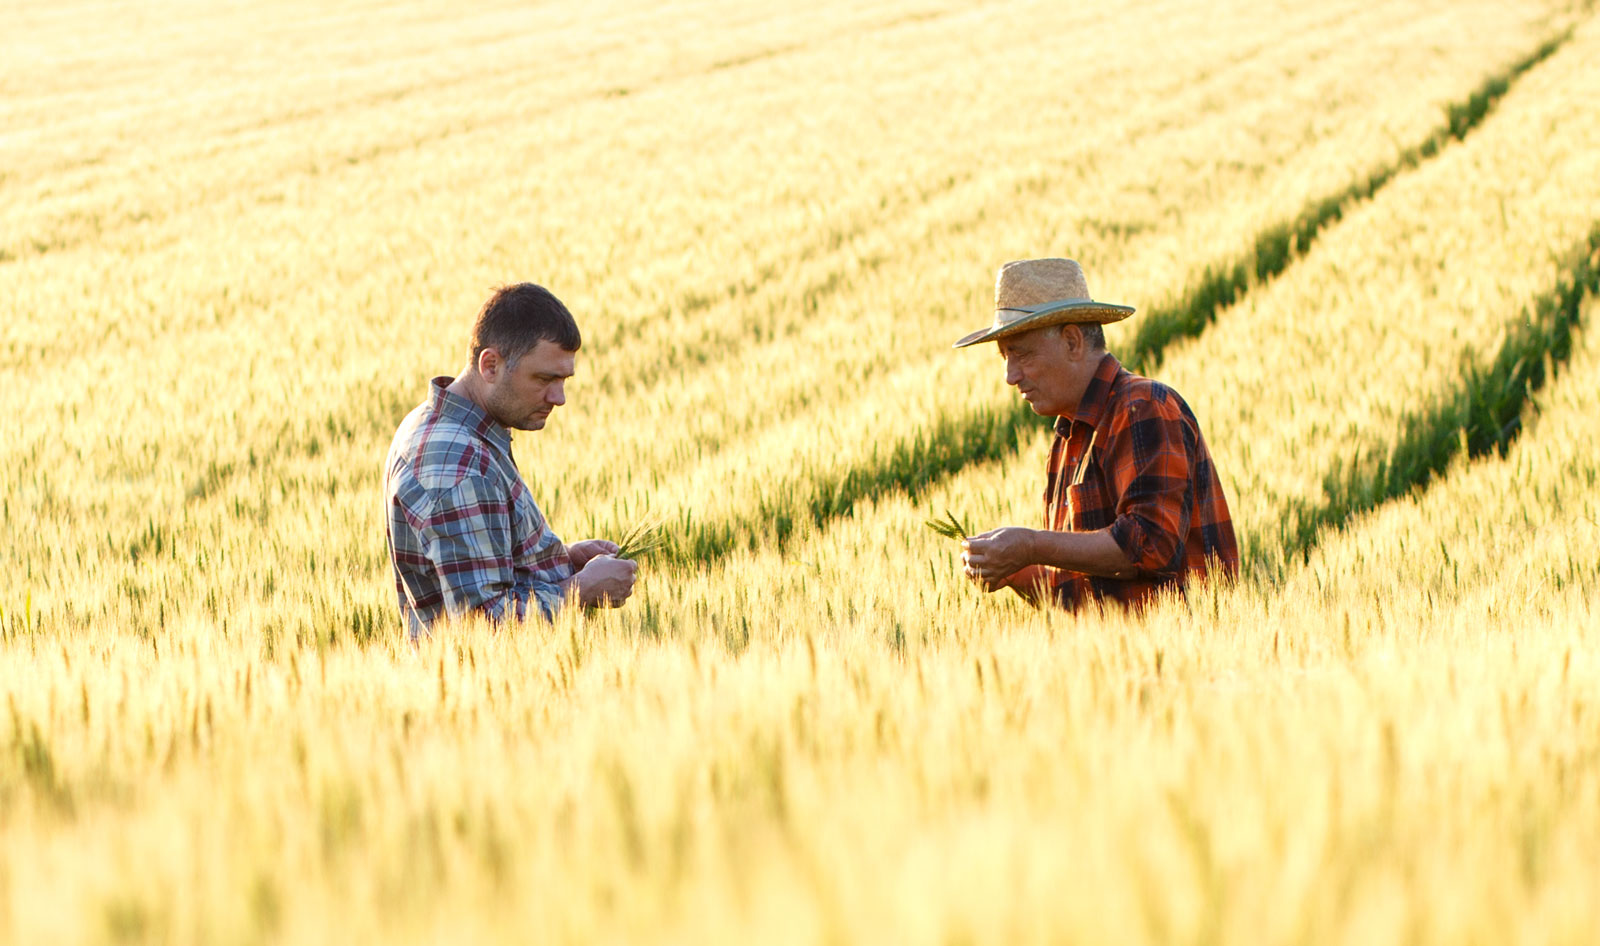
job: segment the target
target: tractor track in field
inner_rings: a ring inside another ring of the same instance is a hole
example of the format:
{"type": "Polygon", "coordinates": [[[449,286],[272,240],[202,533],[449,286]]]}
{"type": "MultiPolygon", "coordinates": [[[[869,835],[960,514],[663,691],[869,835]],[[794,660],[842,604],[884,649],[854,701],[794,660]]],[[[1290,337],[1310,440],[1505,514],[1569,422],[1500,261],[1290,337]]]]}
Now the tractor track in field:
{"type": "MultiPolygon", "coordinates": [[[[818,526],[851,513],[857,503],[900,491],[912,496],[970,465],[1014,455],[1026,434],[1041,422],[1020,400],[1002,408],[980,408],[952,417],[948,416],[877,453],[867,462],[825,477],[798,477],[764,497],[757,515],[700,523],[682,522],[662,555],[682,565],[709,562],[773,538],[781,547],[806,519],[818,526]]],[[[1203,333],[1220,311],[1278,275],[1307,252],[1321,233],[1361,202],[1370,199],[1401,174],[1417,168],[1477,128],[1520,77],[1558,52],[1575,34],[1571,24],[1502,71],[1487,77],[1469,97],[1445,107],[1445,122],[1390,163],[1371,170],[1340,191],[1308,203],[1298,215],[1261,231],[1244,257],[1208,264],[1179,299],[1150,311],[1123,361],[1131,370],[1146,372],[1158,366],[1168,345],[1203,333]]],[[[1346,491],[1332,486],[1328,504],[1298,514],[1292,542],[1308,542],[1345,510],[1355,511],[1348,498],[1369,487],[1357,476],[1346,491]]],[[[1411,461],[1411,452],[1401,452],[1387,469],[1394,484],[1411,461]]],[[[1416,437],[1430,427],[1418,420],[1416,437]]]]}
{"type": "MultiPolygon", "coordinates": [[[[941,418],[876,452],[868,461],[821,477],[803,471],[773,485],[749,512],[712,521],[679,521],[658,558],[678,565],[705,566],[738,551],[776,542],[781,549],[806,522],[818,526],[851,514],[858,503],[898,492],[914,496],[967,466],[1011,456],[1041,421],[1020,401],[998,408],[981,408],[941,418]]],[[[1574,34],[1570,26],[1503,70],[1489,76],[1470,96],[1445,108],[1445,122],[1388,164],[1369,171],[1344,189],[1307,204],[1297,216],[1261,231],[1243,258],[1207,264],[1181,298],[1151,310],[1123,360],[1131,369],[1147,371],[1158,365],[1168,345],[1202,334],[1221,310],[1272,279],[1305,254],[1321,233],[1402,173],[1424,164],[1453,142],[1463,141],[1487,116],[1521,76],[1556,53],[1574,34]]],[[[1283,547],[1302,553],[1328,528],[1363,510],[1421,485],[1454,455],[1449,445],[1439,446],[1439,429],[1454,443],[1466,427],[1450,413],[1460,392],[1452,392],[1410,424],[1391,458],[1353,465],[1329,478],[1328,501],[1297,511],[1279,539],[1283,547]],[[1443,457],[1420,464],[1415,457],[1443,457]]],[[[262,464],[312,453],[323,437],[355,436],[393,422],[387,415],[408,405],[404,394],[385,391],[385,410],[366,405],[347,416],[330,416],[302,425],[286,422],[271,456],[260,457],[262,464]]],[[[1469,380],[1462,390],[1487,391],[1494,384],[1521,386],[1521,396],[1504,400],[1516,417],[1544,377],[1505,353],[1515,347],[1509,338],[1506,347],[1480,380],[1469,380]]],[[[229,463],[208,474],[213,479],[191,491],[190,499],[204,497],[247,468],[229,463]]],[[[1515,345],[1553,347],[1572,330],[1570,323],[1545,342],[1522,340],[1515,345]]],[[[1514,430],[1494,443],[1503,449],[1514,430]]],[[[1468,448],[1474,457],[1489,448],[1468,448]]]]}
{"type": "MultiPolygon", "coordinates": [[[[985,407],[942,418],[875,452],[866,462],[821,476],[802,470],[769,488],[753,510],[741,515],[698,521],[686,518],[674,523],[668,545],[656,555],[679,565],[710,564],[738,551],[776,542],[782,548],[803,524],[819,526],[850,514],[858,503],[898,492],[914,496],[966,467],[1012,455],[1041,421],[1024,402],[1016,401],[1000,408],[985,407]]],[[[1557,52],[1574,34],[1569,26],[1505,69],[1485,79],[1470,96],[1445,108],[1445,121],[1390,163],[1365,173],[1344,189],[1308,203],[1298,215],[1261,231],[1243,258],[1207,264],[1180,299],[1155,308],[1143,318],[1145,325],[1121,359],[1131,370],[1146,372],[1158,365],[1168,345],[1203,334],[1221,310],[1277,276],[1307,252],[1321,233],[1344,217],[1355,204],[1371,198],[1403,172],[1417,168],[1452,143],[1466,139],[1522,75],[1557,52]]],[[[302,429],[286,423],[278,440],[277,457],[298,455],[329,434],[351,436],[386,422],[385,411],[363,410],[358,417],[327,417],[302,429]]],[[[1303,546],[1351,505],[1345,500],[1332,499],[1324,506],[1299,513],[1291,542],[1303,546]]],[[[396,390],[389,407],[405,403],[405,396],[396,390]]]]}
{"type": "MultiPolygon", "coordinates": [[[[1447,144],[1465,139],[1520,76],[1552,55],[1572,38],[1575,24],[1560,30],[1522,58],[1486,80],[1464,100],[1446,106],[1446,121],[1390,163],[1369,172],[1338,192],[1309,202],[1299,215],[1258,233],[1248,254],[1240,259],[1210,261],[1177,300],[1158,306],[1145,316],[1125,363],[1155,368],[1165,346],[1179,339],[1200,334],[1220,310],[1243,296],[1254,285],[1269,280],[1302,255],[1322,230],[1338,221],[1351,205],[1370,197],[1396,176],[1435,156],[1447,144]]],[[[895,201],[893,214],[875,213],[871,225],[857,218],[823,230],[824,237],[761,262],[756,279],[735,279],[712,289],[688,290],[643,318],[613,323],[603,343],[608,347],[649,342],[661,351],[656,361],[624,380],[627,391],[647,391],[701,360],[693,352],[716,351],[721,358],[764,344],[784,344],[806,330],[808,320],[767,308],[763,315],[706,324],[693,345],[678,346],[679,319],[733,299],[748,307],[768,293],[767,285],[784,264],[828,256],[855,263],[855,269],[874,270],[887,261],[883,254],[848,255],[849,245],[873,232],[887,231],[886,218],[900,224],[936,200],[958,200],[962,189],[984,184],[1001,194],[1015,188],[1043,190],[1051,184],[1035,171],[1010,170],[985,179],[968,171],[920,182],[912,198],[895,201]]],[[[798,314],[813,315],[848,282],[844,266],[835,265],[797,289],[798,314]]],[[[960,206],[953,215],[939,217],[914,243],[919,247],[937,245],[947,234],[962,232],[992,214],[989,205],[982,202],[960,206]]],[[[1124,138],[1130,144],[1168,120],[1156,115],[1148,126],[1128,129],[1124,138]]]]}
{"type": "Polygon", "coordinates": [[[1573,334],[1582,328],[1582,305],[1589,296],[1600,295],[1600,221],[1595,221],[1587,237],[1570,250],[1552,286],[1509,322],[1501,347],[1487,360],[1470,351],[1464,353],[1458,383],[1435,392],[1427,405],[1404,415],[1399,422],[1400,433],[1385,454],[1357,454],[1325,475],[1321,502],[1292,504],[1275,534],[1254,536],[1247,559],[1280,581],[1283,566],[1297,558],[1304,561],[1330,530],[1339,530],[1358,515],[1426,488],[1462,453],[1472,460],[1492,453],[1503,457],[1525,426],[1535,394],[1563,369],[1573,350],[1573,334]]]}
{"type": "Polygon", "coordinates": [[[1216,319],[1219,312],[1240,299],[1254,287],[1274,278],[1306,252],[1322,231],[1339,221],[1351,207],[1374,196],[1393,179],[1435,157],[1449,144],[1462,141],[1483,121],[1518,78],[1553,55],[1572,38],[1576,26],[1570,26],[1503,71],[1487,79],[1466,99],[1446,107],[1446,122],[1420,142],[1404,151],[1394,162],[1373,170],[1341,191],[1308,204],[1295,219],[1281,222],[1259,233],[1249,254],[1232,262],[1209,265],[1182,298],[1145,315],[1124,360],[1140,371],[1157,368],[1167,347],[1178,340],[1198,336],[1216,319]]]}

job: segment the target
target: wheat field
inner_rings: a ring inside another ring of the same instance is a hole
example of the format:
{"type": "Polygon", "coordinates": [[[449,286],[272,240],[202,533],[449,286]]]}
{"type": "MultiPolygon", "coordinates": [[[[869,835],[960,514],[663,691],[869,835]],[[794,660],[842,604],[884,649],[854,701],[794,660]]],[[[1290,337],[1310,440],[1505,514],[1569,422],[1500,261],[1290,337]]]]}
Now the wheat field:
{"type": "Polygon", "coordinates": [[[0,37],[0,529],[0,943],[1590,943],[1600,922],[1600,275],[1600,18],[1590,1],[983,2],[576,4],[69,2],[8,4],[0,37]],[[1165,598],[1147,614],[1043,612],[972,588],[926,519],[949,510],[980,527],[1037,523],[1049,429],[1008,391],[993,350],[950,351],[954,338],[987,322],[999,263],[1044,254],[1081,259],[1095,295],[1140,309],[1107,333],[1113,352],[1182,392],[1205,426],[1246,552],[1240,581],[1165,598]],[[566,405],[515,454],[555,530],[573,541],[659,518],[667,532],[627,607],[522,626],[449,625],[412,648],[400,628],[383,534],[382,456],[430,377],[461,370],[471,318],[494,285],[521,279],[552,287],[586,335],[566,405]]]}

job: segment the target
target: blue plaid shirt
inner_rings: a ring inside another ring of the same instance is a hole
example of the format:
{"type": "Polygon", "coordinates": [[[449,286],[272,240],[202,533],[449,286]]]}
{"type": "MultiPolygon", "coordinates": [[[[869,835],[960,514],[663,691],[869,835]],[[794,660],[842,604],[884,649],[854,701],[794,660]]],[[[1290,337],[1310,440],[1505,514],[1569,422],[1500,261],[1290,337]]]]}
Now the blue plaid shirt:
{"type": "Polygon", "coordinates": [[[401,614],[414,641],[443,615],[460,616],[477,610],[496,622],[512,617],[523,620],[532,601],[546,620],[552,620],[566,598],[561,583],[574,574],[566,547],[550,529],[513,460],[510,431],[469,400],[446,390],[453,378],[441,377],[431,380],[429,398],[406,417],[398,429],[386,461],[387,532],[401,614]]]}

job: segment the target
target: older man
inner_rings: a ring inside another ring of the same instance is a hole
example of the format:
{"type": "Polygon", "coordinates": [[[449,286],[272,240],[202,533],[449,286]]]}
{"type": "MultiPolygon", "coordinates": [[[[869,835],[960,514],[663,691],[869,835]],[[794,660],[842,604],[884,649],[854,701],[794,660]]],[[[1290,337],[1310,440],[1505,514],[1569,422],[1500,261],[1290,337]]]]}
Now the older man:
{"type": "Polygon", "coordinates": [[[500,288],[484,305],[473,328],[468,364],[460,376],[433,378],[426,401],[403,419],[390,449],[386,463],[387,533],[400,609],[413,640],[440,618],[479,613],[494,621],[526,618],[531,609],[549,621],[569,599],[586,606],[617,606],[632,593],[637,564],[614,557],[619,547],[601,539],[564,545],[548,525],[513,459],[511,430],[542,430],[554,409],[565,403],[564,384],[573,374],[581,339],[577,324],[564,305],[545,288],[527,283],[500,288]]]}
{"type": "Polygon", "coordinates": [[[1044,529],[1004,527],[975,536],[964,542],[963,562],[966,575],[988,592],[1008,587],[1033,603],[1050,598],[1071,609],[1106,600],[1140,608],[1162,588],[1182,589],[1189,580],[1214,572],[1236,575],[1239,557],[1226,499],[1196,417],[1180,396],[1170,387],[1127,371],[1106,349],[1101,325],[1128,317],[1134,309],[1092,300],[1080,264],[1063,258],[1006,263],[998,273],[994,324],[956,341],[956,348],[994,341],[1006,364],[1006,379],[1038,415],[1057,417],[1044,494],[1044,529]]]}

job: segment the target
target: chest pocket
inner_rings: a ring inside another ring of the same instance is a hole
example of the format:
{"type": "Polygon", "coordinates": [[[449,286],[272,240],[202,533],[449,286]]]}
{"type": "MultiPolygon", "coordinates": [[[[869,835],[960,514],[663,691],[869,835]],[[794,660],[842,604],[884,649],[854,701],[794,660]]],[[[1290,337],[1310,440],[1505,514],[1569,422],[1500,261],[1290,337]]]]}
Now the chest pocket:
{"type": "Polygon", "coordinates": [[[1096,437],[1092,438],[1085,453],[1078,463],[1063,471],[1061,477],[1047,485],[1047,528],[1074,531],[1091,531],[1107,527],[1115,520],[1116,503],[1109,489],[1109,483],[1101,467],[1096,437]]]}
{"type": "Polygon", "coordinates": [[[1115,506],[1108,494],[1103,480],[1097,469],[1087,474],[1082,482],[1067,489],[1067,500],[1069,512],[1068,525],[1074,531],[1092,531],[1110,526],[1115,521],[1115,506]]]}
{"type": "Polygon", "coordinates": [[[1101,462],[1103,453],[1100,432],[1096,429],[1065,490],[1069,513],[1068,526],[1075,531],[1092,531],[1110,526],[1115,519],[1115,504],[1101,462]]]}

